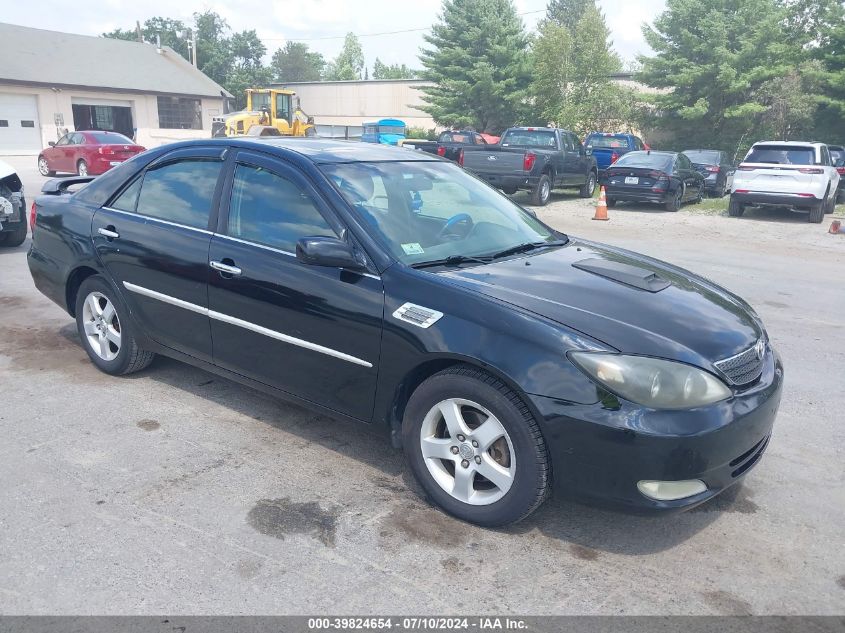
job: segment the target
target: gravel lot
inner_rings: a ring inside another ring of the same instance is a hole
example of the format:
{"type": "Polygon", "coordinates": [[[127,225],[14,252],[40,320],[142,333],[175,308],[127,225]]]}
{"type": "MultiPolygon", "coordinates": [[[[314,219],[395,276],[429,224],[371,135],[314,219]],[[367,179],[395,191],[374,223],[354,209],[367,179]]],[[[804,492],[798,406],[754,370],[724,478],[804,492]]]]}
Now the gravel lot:
{"type": "MultiPolygon", "coordinates": [[[[538,215],[566,232],[638,250],[700,272],[747,298],[763,318],[786,366],[786,387],[769,452],[741,487],[690,513],[667,517],[631,517],[555,500],[517,527],[497,532],[459,523],[429,506],[388,442],[356,426],[335,422],[177,362],[161,359],[139,375],[117,380],[96,371],[82,351],[71,319],[34,289],[26,265],[27,244],[0,252],[0,614],[79,614],[504,613],[528,614],[845,614],[845,415],[842,408],[845,368],[845,235],[827,235],[830,217],[821,225],[807,224],[805,216],[785,211],[750,211],[742,220],[721,216],[718,203],[670,214],[650,208],[618,206],[607,223],[591,222],[591,204],[561,193],[538,215]]],[[[21,169],[30,199],[42,184],[33,156],[9,160],[21,169]]]]}

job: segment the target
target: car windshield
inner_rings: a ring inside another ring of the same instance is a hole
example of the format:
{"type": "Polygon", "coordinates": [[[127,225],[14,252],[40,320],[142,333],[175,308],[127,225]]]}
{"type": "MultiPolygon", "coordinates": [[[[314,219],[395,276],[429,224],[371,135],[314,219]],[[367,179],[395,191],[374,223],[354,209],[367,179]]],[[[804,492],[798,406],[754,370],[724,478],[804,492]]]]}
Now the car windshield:
{"type": "Polygon", "coordinates": [[[537,147],[552,148],[556,146],[555,135],[553,131],[531,130],[511,130],[504,134],[500,142],[502,146],[537,147]]]}
{"type": "Polygon", "coordinates": [[[699,164],[713,164],[718,165],[720,162],[719,152],[710,150],[690,150],[682,152],[694,163],[699,164]]]}
{"type": "Polygon", "coordinates": [[[778,145],[759,145],[753,147],[746,157],[744,162],[755,163],[765,163],[789,165],[814,165],[815,152],[813,147],[790,146],[778,145]]]}
{"type": "Polygon", "coordinates": [[[585,144],[597,148],[628,148],[628,142],[627,138],[621,135],[613,135],[595,134],[588,137],[585,144]]]}
{"type": "Polygon", "coordinates": [[[638,152],[630,152],[624,155],[612,165],[615,167],[631,167],[644,168],[665,171],[670,169],[672,162],[672,156],[667,154],[636,151],[638,152]]]}
{"type": "Polygon", "coordinates": [[[96,143],[103,144],[135,144],[132,140],[121,134],[112,132],[89,132],[88,134],[96,143]]]}
{"type": "Polygon", "coordinates": [[[469,175],[456,165],[422,161],[412,162],[350,163],[325,165],[321,167],[372,233],[395,258],[409,265],[452,259],[492,256],[506,250],[519,247],[534,248],[558,243],[561,237],[506,197],[469,175]]]}

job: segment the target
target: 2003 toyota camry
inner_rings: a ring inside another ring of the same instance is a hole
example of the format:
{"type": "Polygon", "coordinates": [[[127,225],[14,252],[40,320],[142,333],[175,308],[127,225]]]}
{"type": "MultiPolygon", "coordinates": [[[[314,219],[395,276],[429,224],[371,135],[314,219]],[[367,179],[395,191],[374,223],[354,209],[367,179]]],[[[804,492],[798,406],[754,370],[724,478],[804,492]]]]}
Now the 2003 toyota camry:
{"type": "Polygon", "coordinates": [[[489,527],[519,521],[538,507],[551,491],[631,510],[678,510],[704,502],[739,480],[757,463],[768,444],[781,393],[782,366],[755,311],[739,297],[689,272],[637,254],[564,235],[447,160],[410,150],[314,139],[225,139],[174,144],[143,153],[68,195],[66,185],[89,179],[50,180],[33,208],[35,226],[28,262],[37,288],[73,315],[91,362],[110,375],[126,374],[145,368],[157,353],[167,355],[322,411],[382,428],[406,454],[411,469],[431,499],[454,516],[489,527]]]}

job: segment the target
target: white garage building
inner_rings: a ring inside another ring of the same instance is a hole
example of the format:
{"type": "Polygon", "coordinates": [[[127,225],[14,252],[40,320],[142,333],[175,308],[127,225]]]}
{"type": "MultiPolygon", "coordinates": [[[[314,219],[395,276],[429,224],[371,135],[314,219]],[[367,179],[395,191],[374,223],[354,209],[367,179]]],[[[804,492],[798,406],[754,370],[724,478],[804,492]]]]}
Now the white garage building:
{"type": "Polygon", "coordinates": [[[139,144],[151,147],[178,140],[210,137],[211,118],[222,113],[222,95],[231,96],[172,49],[151,44],[77,35],[0,23],[0,155],[35,154],[68,131],[87,129],[114,130],[136,139],[139,144]]]}

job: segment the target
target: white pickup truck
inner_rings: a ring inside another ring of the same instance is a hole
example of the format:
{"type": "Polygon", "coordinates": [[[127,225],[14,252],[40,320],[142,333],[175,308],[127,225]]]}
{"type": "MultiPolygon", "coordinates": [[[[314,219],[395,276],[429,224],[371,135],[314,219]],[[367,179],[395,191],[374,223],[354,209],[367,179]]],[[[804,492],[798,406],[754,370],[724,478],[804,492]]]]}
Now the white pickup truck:
{"type": "Polygon", "coordinates": [[[26,210],[23,185],[14,168],[4,161],[0,161],[0,246],[18,246],[25,241],[27,233],[26,210]]]}

